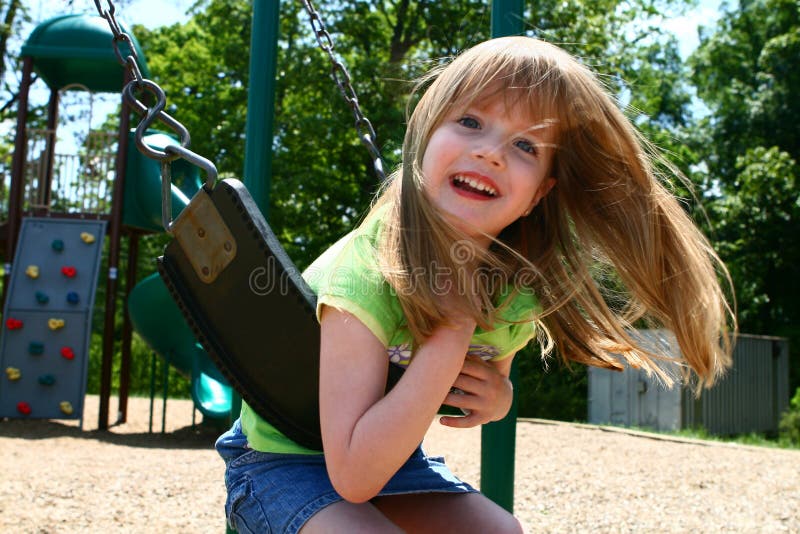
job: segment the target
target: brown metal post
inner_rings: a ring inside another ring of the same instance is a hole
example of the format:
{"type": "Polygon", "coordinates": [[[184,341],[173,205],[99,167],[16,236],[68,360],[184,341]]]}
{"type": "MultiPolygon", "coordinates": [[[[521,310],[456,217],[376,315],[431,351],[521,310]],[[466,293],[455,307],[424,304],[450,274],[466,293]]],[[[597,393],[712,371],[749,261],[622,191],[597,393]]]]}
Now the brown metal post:
{"type": "Polygon", "coordinates": [[[49,213],[50,207],[55,154],[56,138],[56,131],[58,120],[59,92],[57,89],[52,89],[48,105],[47,126],[47,137],[46,170],[43,178],[44,182],[43,200],[49,213]]]}
{"type": "Polygon", "coordinates": [[[128,142],[128,132],[130,125],[130,108],[123,98],[121,110],[117,156],[116,161],[116,177],[114,183],[112,201],[112,210],[110,215],[108,272],[106,288],[105,315],[103,342],[98,423],[98,428],[105,431],[108,427],[109,409],[111,390],[111,377],[113,363],[117,284],[120,249],[122,213],[128,142]]]}
{"type": "Polygon", "coordinates": [[[119,398],[118,412],[119,416],[119,423],[125,423],[127,419],[127,408],[130,383],[132,327],[127,305],[128,298],[136,282],[138,261],[139,234],[133,231],[128,240],[128,266],[126,276],[125,298],[123,308],[123,322],[121,356],[119,398]]]}
{"type": "Polygon", "coordinates": [[[12,177],[9,195],[8,216],[6,242],[6,254],[3,281],[2,303],[4,306],[10,275],[11,266],[14,256],[17,236],[21,223],[22,199],[24,187],[24,172],[26,159],[27,135],[28,97],[32,79],[33,59],[27,55],[23,60],[22,78],[18,100],[17,125],[15,137],[15,145],[12,163],[12,177]]]}

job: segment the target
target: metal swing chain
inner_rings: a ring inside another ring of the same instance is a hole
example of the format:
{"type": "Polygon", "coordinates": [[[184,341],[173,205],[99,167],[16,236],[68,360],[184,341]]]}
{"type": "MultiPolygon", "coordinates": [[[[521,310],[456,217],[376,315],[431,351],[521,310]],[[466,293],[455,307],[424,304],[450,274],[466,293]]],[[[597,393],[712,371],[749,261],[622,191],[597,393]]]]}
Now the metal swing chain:
{"type": "Polygon", "coordinates": [[[352,84],[350,76],[345,66],[336,56],[334,52],[334,45],[333,38],[327,30],[323,21],[310,0],[302,0],[302,4],[309,16],[310,24],[320,48],[326,53],[332,66],[332,76],[344,99],[351,108],[355,119],[355,128],[359,138],[366,148],[372,158],[374,171],[381,181],[385,181],[386,177],[383,167],[381,154],[376,142],[377,136],[371,123],[361,110],[356,92],[352,84]]]}
{"type": "Polygon", "coordinates": [[[210,189],[214,187],[218,174],[215,165],[209,160],[189,150],[190,136],[188,128],[165,112],[166,102],[166,95],[162,88],[154,82],[143,78],[138,62],[138,55],[130,35],[123,31],[115,16],[116,9],[112,0],[106,0],[107,9],[101,6],[101,0],[94,0],[99,15],[107,21],[113,35],[112,44],[118,62],[130,75],[130,80],[122,90],[123,100],[137,113],[144,116],[137,126],[135,133],[135,141],[138,149],[145,155],[160,162],[162,182],[162,224],[168,233],[172,227],[171,193],[171,163],[178,158],[183,159],[205,171],[206,177],[205,186],[210,189]],[[178,136],[180,145],[167,145],[163,151],[147,145],[144,141],[144,135],[156,120],[160,121],[178,136]],[[149,108],[137,98],[137,92],[148,92],[156,97],[156,103],[149,108]],[[123,42],[127,45],[127,56],[120,47],[123,42]]]}

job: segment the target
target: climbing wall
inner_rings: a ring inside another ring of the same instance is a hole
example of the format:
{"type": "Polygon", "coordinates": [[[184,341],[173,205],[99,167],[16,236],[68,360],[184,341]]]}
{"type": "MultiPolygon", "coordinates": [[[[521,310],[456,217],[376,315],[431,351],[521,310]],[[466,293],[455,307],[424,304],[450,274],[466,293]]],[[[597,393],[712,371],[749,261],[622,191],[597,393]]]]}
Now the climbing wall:
{"type": "Polygon", "coordinates": [[[0,343],[0,417],[70,419],[82,418],[87,373],[92,313],[106,223],[101,221],[43,218],[27,218],[23,220],[4,311],[2,337],[0,343]]]}

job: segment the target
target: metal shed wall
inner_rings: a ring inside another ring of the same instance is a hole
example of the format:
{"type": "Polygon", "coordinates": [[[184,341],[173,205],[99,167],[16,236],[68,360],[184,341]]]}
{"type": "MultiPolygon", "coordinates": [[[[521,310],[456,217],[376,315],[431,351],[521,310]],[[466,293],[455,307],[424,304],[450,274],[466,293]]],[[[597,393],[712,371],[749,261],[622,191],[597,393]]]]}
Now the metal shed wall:
{"type": "MultiPolygon", "coordinates": [[[[716,435],[724,435],[750,433],[777,433],[781,413],[787,409],[790,398],[788,380],[789,346],[786,338],[746,335],[738,336],[733,355],[733,367],[712,389],[704,390],[698,400],[689,388],[677,386],[669,390],[643,372],[629,368],[622,373],[589,367],[588,400],[588,419],[590,423],[646,427],[661,430],[701,427],[716,435]]],[[[650,343],[657,343],[670,354],[678,354],[676,341],[670,333],[662,330],[643,330],[638,333],[650,343]]]]}
{"type": "Polygon", "coordinates": [[[763,336],[741,335],[737,338],[733,356],[733,368],[711,389],[703,391],[700,399],[695,399],[688,389],[683,391],[682,428],[701,426],[716,435],[725,435],[751,433],[777,433],[781,412],[787,409],[790,398],[788,380],[789,347],[787,339],[763,336]]]}
{"type": "MultiPolygon", "coordinates": [[[[663,431],[672,431],[681,429],[681,409],[682,405],[681,392],[679,388],[666,389],[657,379],[648,377],[646,372],[628,367],[624,372],[617,372],[599,368],[589,367],[588,396],[589,422],[593,424],[608,424],[624,426],[645,427],[663,431]]],[[[664,330],[641,330],[636,333],[643,341],[645,345],[660,353],[672,355],[676,354],[677,343],[671,332],[664,330]]],[[[664,365],[673,376],[677,373],[674,366],[664,365]]]]}

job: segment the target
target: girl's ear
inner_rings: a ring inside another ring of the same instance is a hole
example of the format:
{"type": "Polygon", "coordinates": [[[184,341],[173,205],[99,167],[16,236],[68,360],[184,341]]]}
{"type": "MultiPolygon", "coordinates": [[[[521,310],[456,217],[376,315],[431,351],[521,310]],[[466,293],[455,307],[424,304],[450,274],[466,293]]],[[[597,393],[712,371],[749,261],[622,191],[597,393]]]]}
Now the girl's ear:
{"type": "Polygon", "coordinates": [[[534,195],[529,206],[523,214],[523,216],[529,215],[535,206],[539,203],[541,199],[545,197],[556,184],[556,178],[550,177],[543,181],[538,189],[534,195]]]}

